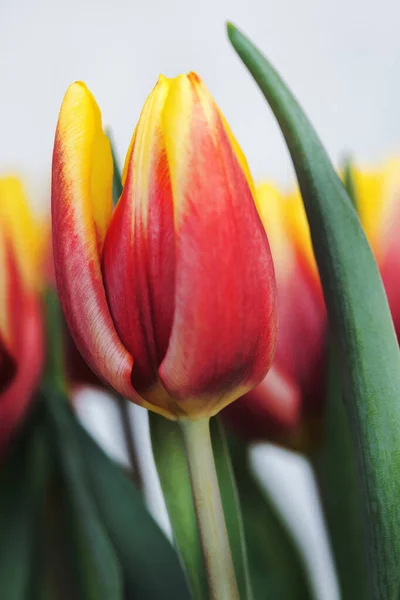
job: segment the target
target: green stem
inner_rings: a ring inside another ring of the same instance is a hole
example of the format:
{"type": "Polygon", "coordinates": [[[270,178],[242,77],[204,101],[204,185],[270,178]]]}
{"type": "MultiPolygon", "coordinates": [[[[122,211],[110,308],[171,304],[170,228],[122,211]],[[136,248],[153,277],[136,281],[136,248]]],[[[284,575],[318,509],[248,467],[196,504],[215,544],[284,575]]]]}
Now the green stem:
{"type": "Polygon", "coordinates": [[[195,421],[181,419],[180,424],[184,440],[191,481],[194,502],[198,524],[211,600],[239,600],[238,590],[220,493],[212,448],[209,425],[209,418],[205,418],[195,421]]]}

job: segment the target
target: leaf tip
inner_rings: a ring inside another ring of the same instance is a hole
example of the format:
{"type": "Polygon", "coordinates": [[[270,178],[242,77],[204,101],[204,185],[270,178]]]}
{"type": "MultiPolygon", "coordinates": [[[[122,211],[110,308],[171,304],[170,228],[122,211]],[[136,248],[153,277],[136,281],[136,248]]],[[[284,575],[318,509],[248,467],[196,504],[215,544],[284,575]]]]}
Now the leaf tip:
{"type": "Polygon", "coordinates": [[[228,21],[226,22],[226,26],[227,34],[229,39],[232,44],[234,43],[235,36],[238,32],[238,30],[234,24],[232,22],[228,21]]]}

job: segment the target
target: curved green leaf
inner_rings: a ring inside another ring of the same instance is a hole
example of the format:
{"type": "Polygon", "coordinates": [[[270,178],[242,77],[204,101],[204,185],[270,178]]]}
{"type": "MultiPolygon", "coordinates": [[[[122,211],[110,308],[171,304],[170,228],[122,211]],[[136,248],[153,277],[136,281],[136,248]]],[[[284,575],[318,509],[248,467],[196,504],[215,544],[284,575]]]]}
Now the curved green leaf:
{"type": "Polygon", "coordinates": [[[122,567],[125,581],[126,599],[157,600],[162,597],[189,600],[190,596],[185,577],[174,549],[147,510],[141,495],[133,483],[116,464],[111,461],[97,445],[85,430],[76,423],[83,461],[91,490],[103,523],[106,528],[122,567]]]}
{"type": "Polygon", "coordinates": [[[352,162],[348,156],[343,165],[343,184],[347,192],[348,196],[352,203],[357,212],[357,203],[355,185],[354,179],[353,172],[352,162]]]}
{"type": "MultiPolygon", "coordinates": [[[[343,600],[352,600],[356,598],[372,598],[366,575],[368,568],[365,533],[363,525],[361,483],[348,416],[342,399],[338,361],[333,343],[331,344],[327,382],[323,445],[320,450],[310,457],[316,480],[324,512],[343,600]]],[[[347,157],[343,165],[343,183],[353,205],[357,209],[357,202],[351,160],[347,157]]]]}
{"type": "Polygon", "coordinates": [[[6,462],[2,464],[0,472],[0,597],[9,600],[24,600],[29,597],[34,547],[34,516],[33,499],[28,489],[29,465],[27,450],[29,444],[27,439],[21,439],[6,458],[6,462]]]}
{"type": "Polygon", "coordinates": [[[348,417],[341,397],[340,378],[336,355],[332,346],[330,355],[326,403],[326,409],[324,417],[324,440],[322,449],[313,456],[311,461],[319,490],[335,562],[342,596],[342,600],[352,600],[356,598],[367,600],[372,597],[366,574],[368,570],[367,547],[362,516],[362,500],[360,475],[357,467],[355,451],[348,417]]]}
{"type": "Polygon", "coordinates": [[[81,547],[80,580],[83,588],[85,600],[122,600],[123,596],[122,580],[120,567],[116,554],[104,525],[100,519],[95,501],[89,490],[77,433],[68,407],[66,398],[46,385],[43,390],[51,421],[51,430],[65,480],[71,504],[75,515],[73,520],[75,541],[81,547]]]}
{"type": "Polygon", "coordinates": [[[293,96],[275,70],[251,42],[232,25],[228,25],[228,34],[231,42],[254,78],[271,107],[283,133],[294,163],[309,223],[314,250],[322,282],[332,333],[338,349],[345,402],[350,418],[363,488],[364,520],[368,539],[369,569],[366,574],[375,599],[397,600],[400,588],[400,435],[400,355],[387,301],[377,266],[354,209],[342,184],[310,123],[293,96]]]}
{"type": "Polygon", "coordinates": [[[113,137],[111,129],[107,129],[106,134],[110,143],[111,151],[112,152],[113,166],[112,194],[113,204],[115,207],[119,200],[123,190],[121,171],[119,166],[119,162],[117,158],[113,137]]]}

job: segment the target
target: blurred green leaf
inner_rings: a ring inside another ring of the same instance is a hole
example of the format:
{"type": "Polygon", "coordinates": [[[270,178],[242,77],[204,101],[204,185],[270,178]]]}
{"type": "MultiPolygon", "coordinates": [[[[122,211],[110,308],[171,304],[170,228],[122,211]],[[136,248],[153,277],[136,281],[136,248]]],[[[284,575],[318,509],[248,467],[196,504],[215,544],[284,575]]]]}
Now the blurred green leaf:
{"type": "Polygon", "coordinates": [[[356,195],[354,178],[353,173],[353,168],[351,159],[348,157],[344,160],[343,167],[343,184],[352,203],[357,212],[357,202],[356,195]]]}
{"type": "Polygon", "coordinates": [[[367,600],[372,597],[365,574],[368,568],[367,545],[363,524],[361,482],[359,471],[357,467],[354,445],[352,441],[349,420],[341,397],[339,369],[333,347],[330,353],[330,360],[325,413],[324,418],[324,440],[322,449],[311,460],[318,486],[324,511],[343,600],[353,600],[358,597],[367,600]]]}
{"type": "Polygon", "coordinates": [[[255,600],[310,600],[314,598],[309,581],[303,557],[289,529],[268,494],[261,488],[252,471],[249,463],[247,447],[237,439],[230,436],[230,447],[233,466],[238,486],[244,524],[247,547],[249,556],[250,570],[255,600]]]}
{"type": "MultiPolygon", "coordinates": [[[[194,597],[199,600],[208,597],[207,585],[194,507],[183,439],[178,424],[153,413],[149,413],[151,436],[154,456],[176,543],[191,584],[194,597]]],[[[251,599],[251,594],[243,527],[241,523],[240,506],[228,451],[222,430],[216,419],[211,419],[211,433],[214,455],[230,543],[240,595],[244,599],[251,599]]]]}
{"type": "Polygon", "coordinates": [[[1,537],[0,550],[0,597],[9,600],[19,600],[34,599],[39,581],[38,574],[41,568],[40,558],[42,553],[41,529],[42,525],[41,516],[43,512],[47,480],[47,459],[45,451],[45,442],[37,408],[33,401],[33,409],[26,419],[21,430],[11,446],[0,467],[0,533],[1,537]]]}
{"type": "Polygon", "coordinates": [[[1,467],[0,476],[0,532],[1,537],[0,552],[0,597],[9,600],[26,600],[29,596],[32,571],[32,563],[34,548],[34,517],[33,498],[27,489],[28,473],[29,464],[27,454],[28,439],[20,439],[18,444],[14,446],[1,467]]]}
{"type": "Polygon", "coordinates": [[[75,517],[72,522],[75,543],[80,547],[79,579],[83,590],[83,599],[88,600],[122,600],[122,581],[120,567],[116,554],[104,525],[101,521],[94,499],[90,493],[81,450],[77,433],[71,413],[67,404],[67,398],[47,385],[43,389],[51,421],[51,430],[54,436],[54,444],[57,450],[69,497],[75,517]]]}
{"type": "Polygon", "coordinates": [[[83,462],[93,496],[103,523],[113,544],[123,570],[125,581],[126,599],[157,600],[161,598],[175,598],[182,600],[190,598],[186,580],[175,551],[163,533],[147,511],[141,495],[132,482],[117,465],[110,460],[91,438],[84,429],[76,423],[83,462]]]}
{"type": "Polygon", "coordinates": [[[123,190],[121,172],[119,165],[119,162],[117,158],[113,136],[111,130],[107,128],[106,134],[110,143],[111,150],[112,154],[113,164],[113,172],[112,191],[113,205],[116,206],[118,202],[123,190]]]}
{"type": "Polygon", "coordinates": [[[377,266],[354,209],[342,184],[310,123],[293,96],[275,70],[251,42],[232,25],[228,25],[228,34],[231,42],[254,78],[271,107],[283,133],[294,163],[309,223],[314,250],[322,282],[332,334],[338,351],[345,403],[349,414],[363,487],[364,521],[368,538],[369,569],[364,573],[375,599],[397,600],[400,588],[400,512],[399,508],[400,488],[400,401],[400,355],[387,301],[377,266]]]}
{"type": "Polygon", "coordinates": [[[59,600],[67,600],[75,598],[84,600],[86,587],[82,565],[88,561],[86,555],[90,550],[84,540],[85,533],[80,526],[80,514],[74,502],[71,501],[67,479],[54,446],[50,448],[53,454],[53,468],[47,497],[45,521],[43,531],[45,542],[44,560],[47,567],[42,574],[41,593],[44,597],[55,598],[59,600]]]}

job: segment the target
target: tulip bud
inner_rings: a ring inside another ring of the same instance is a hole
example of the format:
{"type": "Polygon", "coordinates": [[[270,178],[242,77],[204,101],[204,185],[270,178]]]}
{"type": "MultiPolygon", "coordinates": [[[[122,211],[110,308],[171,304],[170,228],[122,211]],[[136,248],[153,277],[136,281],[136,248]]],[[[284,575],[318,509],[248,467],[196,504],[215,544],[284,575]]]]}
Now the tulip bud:
{"type": "Polygon", "coordinates": [[[124,189],[116,210],[111,214],[112,159],[109,144],[102,130],[100,111],[93,97],[84,84],[75,82],[67,91],[60,113],[53,156],[52,211],[54,254],[57,283],[64,312],[75,342],[94,371],[123,395],[169,418],[212,416],[229,403],[258,384],[266,374],[274,354],[277,328],[276,291],[273,267],[267,238],[254,204],[253,185],[245,158],[207,89],[196,74],[169,79],[161,77],[145,104],[127,155],[123,177],[124,189]]]}
{"type": "Polygon", "coordinates": [[[16,428],[22,419],[37,386],[43,363],[43,345],[42,316],[39,295],[39,265],[40,259],[41,229],[32,216],[20,182],[14,177],[0,178],[0,454],[2,454],[16,428]]]}

